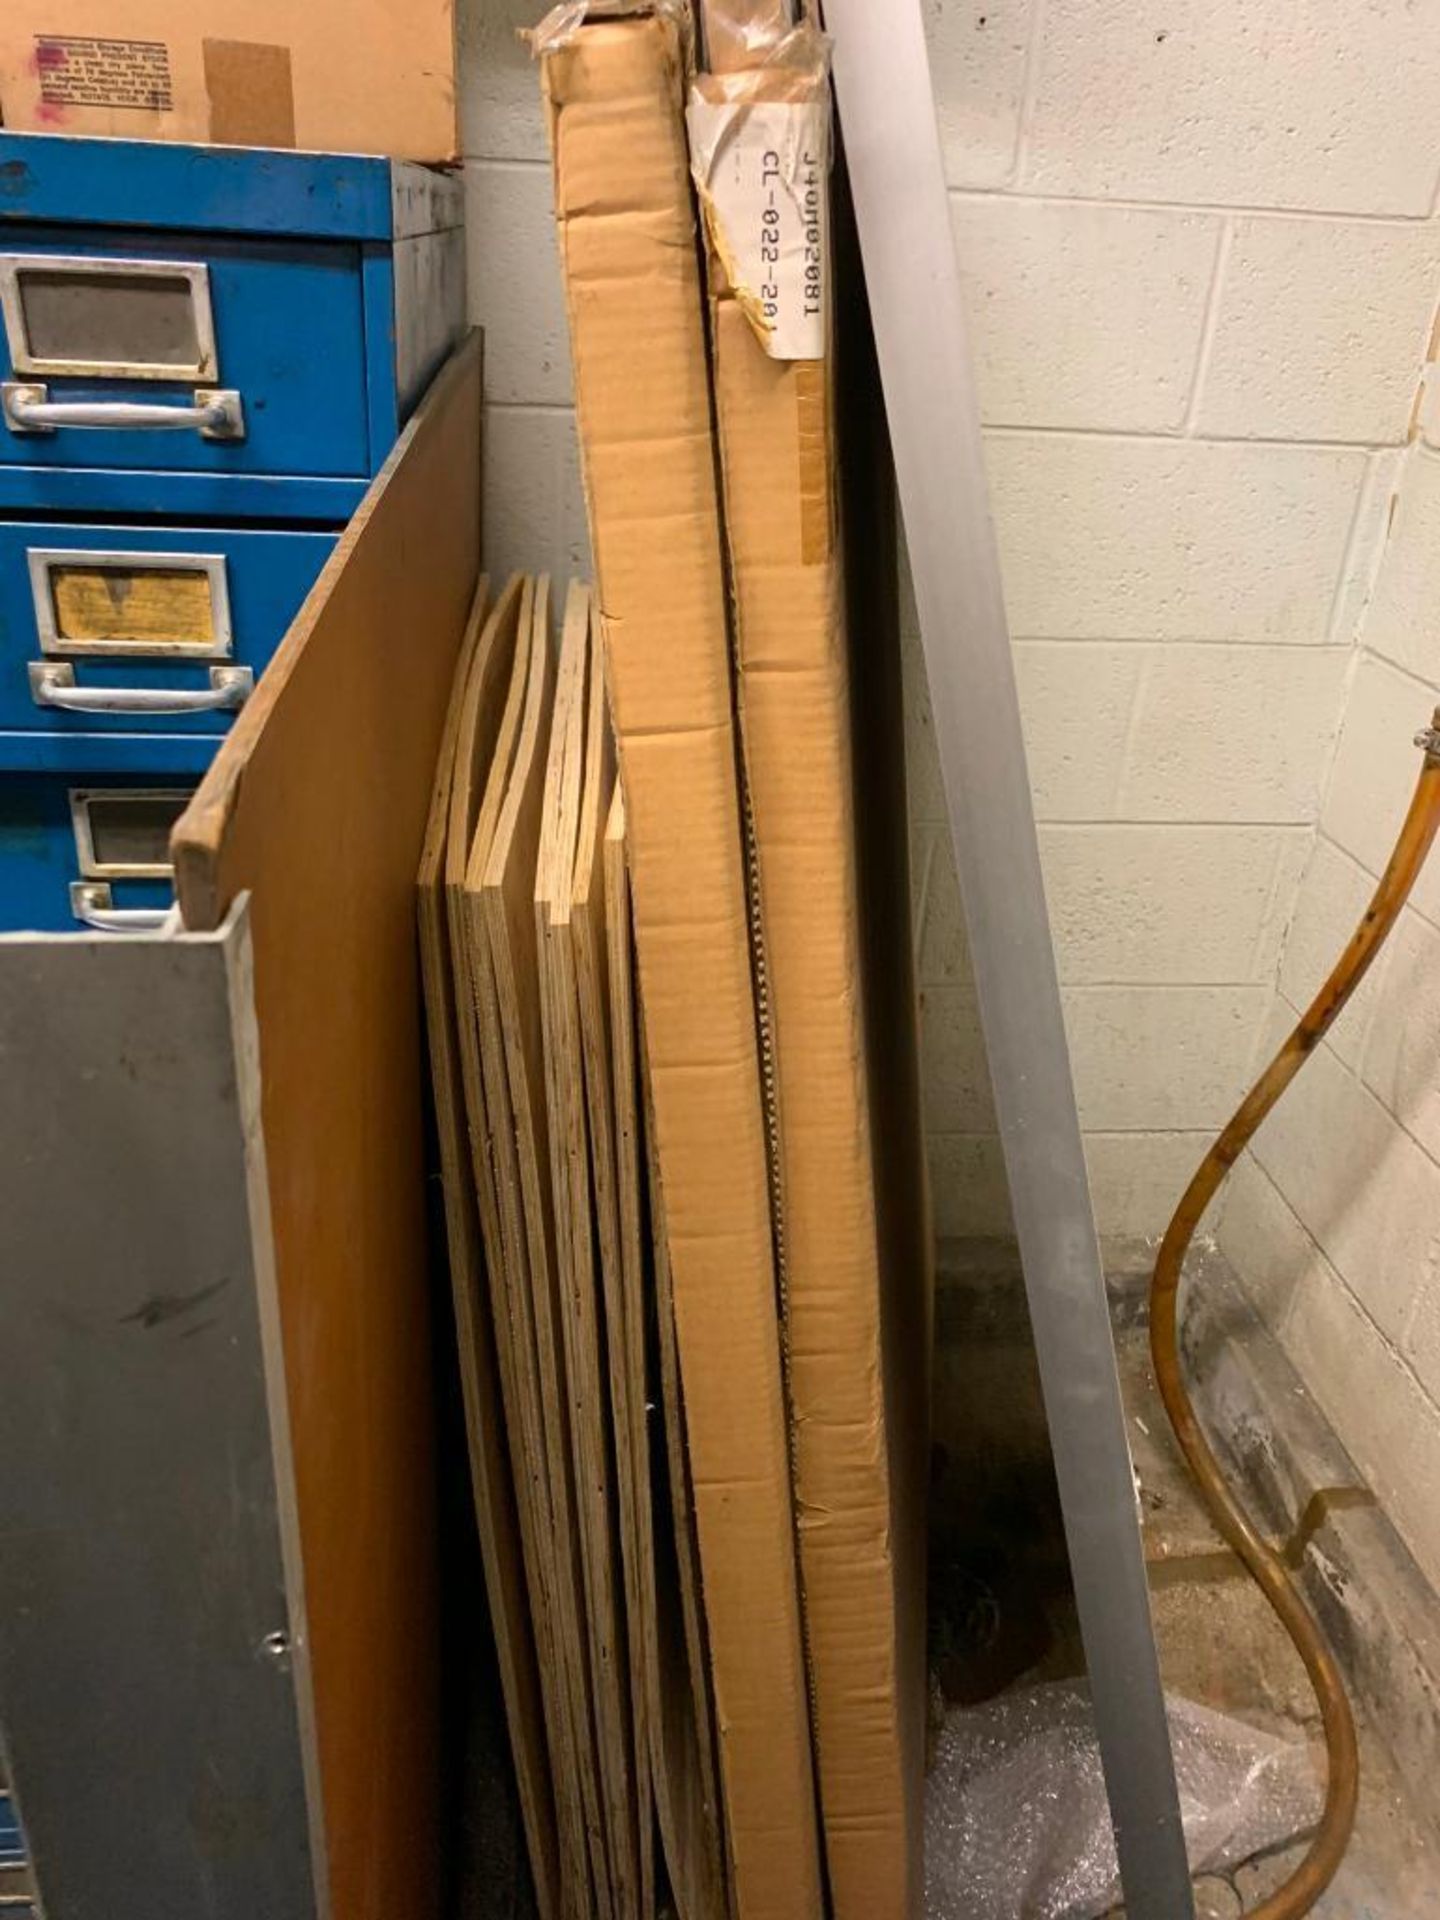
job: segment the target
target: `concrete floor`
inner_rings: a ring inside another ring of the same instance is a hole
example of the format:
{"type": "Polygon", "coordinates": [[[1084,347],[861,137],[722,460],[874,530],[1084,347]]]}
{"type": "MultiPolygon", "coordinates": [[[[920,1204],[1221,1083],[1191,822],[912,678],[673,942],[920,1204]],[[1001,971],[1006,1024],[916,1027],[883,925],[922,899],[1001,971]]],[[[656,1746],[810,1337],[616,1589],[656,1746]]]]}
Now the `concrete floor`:
{"type": "MultiPolygon", "coordinates": [[[[1171,1435],[1150,1367],[1147,1331],[1136,1327],[1118,1337],[1121,1373],[1140,1491],[1162,1671],[1167,1689],[1275,1733],[1306,1737],[1323,1755],[1317,1711],[1301,1661],[1264,1599],[1209,1523],[1171,1435]]],[[[1322,1920],[1440,1920],[1440,1833],[1426,1831],[1409,1806],[1381,1738],[1363,1716],[1360,1721],[1361,1801],[1354,1838],[1337,1880],[1313,1911],[1322,1920]]],[[[1300,1844],[1204,1884],[1196,1900],[1199,1920],[1235,1920],[1281,1884],[1304,1851],[1300,1844]]]]}
{"type": "MultiPolygon", "coordinates": [[[[1078,1676],[1083,1665],[1058,1529],[1058,1510],[1023,1299],[1009,1250],[988,1246],[954,1251],[941,1262],[935,1385],[937,1467],[931,1598],[933,1667],[951,1704],[986,1697],[1003,1687],[1078,1676]],[[989,1633],[983,1658],[966,1654],[977,1618],[989,1633]]],[[[1141,1291],[1123,1275],[1115,1289],[1117,1349],[1137,1476],[1161,1664],[1167,1691],[1312,1747],[1318,1773],[1324,1762],[1318,1715],[1303,1666],[1266,1602],[1208,1520],[1173,1441],[1151,1370],[1141,1291]]],[[[1424,1821],[1418,1817],[1376,1728],[1360,1718],[1361,1802],[1354,1839],[1337,1880],[1313,1911],[1323,1920],[1440,1920],[1440,1792],[1424,1821]]],[[[1198,1920],[1236,1920],[1281,1883],[1303,1852],[1302,1843],[1197,1884],[1198,1920]]]]}

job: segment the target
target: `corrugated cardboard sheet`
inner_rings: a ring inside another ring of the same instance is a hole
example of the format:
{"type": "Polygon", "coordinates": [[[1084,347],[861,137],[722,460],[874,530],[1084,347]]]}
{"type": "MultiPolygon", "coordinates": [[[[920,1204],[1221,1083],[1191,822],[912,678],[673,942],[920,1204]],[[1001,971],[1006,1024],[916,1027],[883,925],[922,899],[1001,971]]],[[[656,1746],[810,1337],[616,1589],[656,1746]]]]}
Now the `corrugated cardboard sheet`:
{"type": "Polygon", "coordinates": [[[735,759],[728,637],[701,287],[683,126],[680,48],[672,19],[644,16],[588,25],[543,59],[576,387],[608,675],[628,813],[636,931],[691,1452],[736,1907],[741,1919],[814,1920],[822,1911],[812,1764],[801,1640],[774,1263],[735,759]]]}
{"type": "Polygon", "coordinates": [[[0,121],[7,129],[388,154],[421,161],[442,162],[457,156],[454,7],[449,0],[419,8],[394,6],[385,0],[313,0],[301,7],[284,0],[9,0],[0,11],[0,121]]]}
{"type": "MultiPolygon", "coordinates": [[[[787,361],[770,356],[721,262],[739,257],[722,232],[726,203],[710,200],[714,382],[730,558],[744,755],[759,875],[773,1097],[804,1602],[829,1883],[837,1920],[897,1920],[920,1913],[922,1893],[925,1392],[927,1263],[922,1239],[881,1240],[873,1081],[904,1074],[905,1047],[868,1060],[851,682],[839,514],[832,358],[787,361]]],[[[830,95],[817,36],[791,35],[792,60],[697,82],[697,91],[742,123],[753,108],[801,111],[830,95]]],[[[904,873],[904,811],[869,779],[857,799],[904,873]]],[[[872,1012],[891,1035],[914,1025],[908,973],[872,1012]]],[[[865,713],[869,758],[903,750],[879,713],[865,713]]],[[[891,1157],[919,1159],[918,1120],[886,1142],[891,1157]]],[[[855,638],[871,652],[895,647],[894,634],[863,627],[855,638]]],[[[888,924],[894,945],[908,945],[904,907],[888,924]]],[[[828,165],[815,156],[827,192],[828,165]]],[[[846,402],[863,406],[863,385],[846,402]]]]}

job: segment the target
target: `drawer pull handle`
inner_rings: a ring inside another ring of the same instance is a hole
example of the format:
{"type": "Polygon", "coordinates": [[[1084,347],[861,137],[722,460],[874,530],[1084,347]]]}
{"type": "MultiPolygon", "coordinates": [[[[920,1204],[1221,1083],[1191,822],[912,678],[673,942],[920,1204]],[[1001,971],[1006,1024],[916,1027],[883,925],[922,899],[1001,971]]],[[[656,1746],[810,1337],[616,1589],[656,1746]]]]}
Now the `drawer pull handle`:
{"type": "Polygon", "coordinates": [[[175,908],[143,909],[115,909],[112,904],[113,897],[111,887],[104,883],[77,881],[70,884],[69,893],[72,912],[76,920],[98,931],[118,933],[154,932],[164,928],[175,912],[175,908]]]}
{"type": "Polygon", "coordinates": [[[49,433],[65,427],[120,430],[160,430],[193,429],[206,439],[233,441],[245,438],[242,400],[237,390],[196,388],[193,406],[124,401],[49,401],[46,384],[9,381],[0,384],[0,402],[7,426],[15,433],[49,433]]]}
{"type": "Polygon", "coordinates": [[[65,662],[31,661],[27,667],[32,696],[37,705],[84,714],[135,714],[176,716],[189,714],[240,710],[253,690],[254,676],[251,667],[226,665],[210,668],[210,689],[193,691],[163,688],[77,687],[73,665],[65,662]]]}

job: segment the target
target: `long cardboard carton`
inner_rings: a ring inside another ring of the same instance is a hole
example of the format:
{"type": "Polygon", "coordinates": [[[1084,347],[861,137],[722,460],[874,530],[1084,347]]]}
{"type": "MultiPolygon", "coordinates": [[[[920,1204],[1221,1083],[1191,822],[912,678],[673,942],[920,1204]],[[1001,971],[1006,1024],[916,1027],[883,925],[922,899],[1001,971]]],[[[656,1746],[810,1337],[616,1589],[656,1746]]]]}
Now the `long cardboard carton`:
{"type": "MultiPolygon", "coordinates": [[[[922,1907],[925,1390],[927,1262],[923,1237],[907,1227],[887,1237],[876,1187],[892,1173],[877,1162],[874,1120],[879,1079],[904,1101],[905,1026],[913,1059],[914,992],[902,976],[869,1021],[901,1039],[873,1069],[867,1054],[867,985],[856,816],[890,841],[889,859],[905,868],[904,815],[870,779],[857,796],[838,472],[829,236],[830,94],[823,41],[813,30],[777,31],[774,0],[723,0],[705,9],[712,71],[696,77],[689,106],[692,154],[711,244],[712,350],[746,778],[758,871],[780,1248],[782,1253],[804,1607],[828,1878],[836,1920],[906,1920],[922,1907]]],[[[885,1143],[913,1195],[921,1150],[912,1087],[909,1119],[885,1143]]],[[[869,757],[885,749],[880,714],[866,714],[869,757]]],[[[895,637],[863,626],[856,640],[873,655],[895,637]]],[[[904,906],[888,923],[893,943],[908,945],[904,906]]]]}
{"type": "Polygon", "coordinates": [[[741,1919],[819,1920],[821,1901],[811,1745],[801,1640],[777,1301],[735,755],[729,652],[702,298],[682,112],[680,31],[668,13],[583,24],[543,53],[561,254],[568,300],[576,396],[608,676],[629,822],[636,943],[652,1072],[658,1155],[669,1234],[736,1910],[741,1919]]]}
{"type": "Polygon", "coordinates": [[[653,1130],[642,1122],[641,1023],[636,1002],[631,906],[623,796],[617,787],[605,833],[604,882],[621,1253],[629,1359],[640,1573],[639,1611],[650,1762],[656,1818],[678,1920],[727,1920],[708,1662],[703,1650],[696,1597],[694,1529],[673,1351],[674,1338],[664,1225],[653,1173],[653,1130]]]}

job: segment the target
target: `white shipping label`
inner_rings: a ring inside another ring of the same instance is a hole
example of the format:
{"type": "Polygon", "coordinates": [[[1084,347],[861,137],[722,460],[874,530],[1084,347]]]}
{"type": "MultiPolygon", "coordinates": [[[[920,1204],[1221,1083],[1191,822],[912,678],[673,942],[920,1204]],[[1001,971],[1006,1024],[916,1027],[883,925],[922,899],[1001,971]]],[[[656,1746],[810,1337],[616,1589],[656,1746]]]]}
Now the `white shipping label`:
{"type": "Polygon", "coordinates": [[[828,227],[829,93],[825,88],[810,102],[714,103],[693,92],[687,112],[692,168],[715,246],[738,296],[770,356],[785,360],[818,360],[825,356],[829,291],[828,227]]]}

